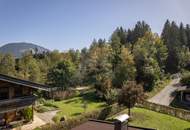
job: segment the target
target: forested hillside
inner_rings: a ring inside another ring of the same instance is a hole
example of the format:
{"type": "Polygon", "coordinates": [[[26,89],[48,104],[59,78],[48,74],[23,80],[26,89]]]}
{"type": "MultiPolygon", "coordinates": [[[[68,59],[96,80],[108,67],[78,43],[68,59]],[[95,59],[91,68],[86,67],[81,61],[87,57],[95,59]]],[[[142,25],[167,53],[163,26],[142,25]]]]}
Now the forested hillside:
{"type": "Polygon", "coordinates": [[[116,88],[121,88],[124,82],[129,81],[134,81],[134,80],[143,85],[145,91],[151,91],[154,87],[157,80],[161,80],[166,75],[167,75],[190,69],[190,26],[182,24],[178,25],[173,21],[171,22],[167,20],[162,30],[161,36],[151,31],[151,27],[143,21],[136,24],[134,28],[126,29],[119,27],[116,29],[108,40],[102,39],[94,40],[89,48],[84,48],[81,50],[74,50],[72,49],[66,52],[53,51],[41,54],[34,54],[28,53],[19,59],[15,59],[11,54],[0,55],[0,73],[9,75],[29,80],[46,84],[66,90],[68,87],[80,85],[94,85],[96,89],[103,93],[114,93],[112,90],[116,88]]]}

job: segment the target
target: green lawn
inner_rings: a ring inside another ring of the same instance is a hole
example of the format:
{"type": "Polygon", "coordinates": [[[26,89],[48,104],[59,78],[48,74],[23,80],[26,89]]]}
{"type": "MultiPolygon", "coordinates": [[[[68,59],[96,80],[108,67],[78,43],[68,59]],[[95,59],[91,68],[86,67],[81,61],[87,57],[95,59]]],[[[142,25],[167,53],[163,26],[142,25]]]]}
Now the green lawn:
{"type": "Polygon", "coordinates": [[[96,97],[94,92],[90,92],[88,93],[87,93],[82,96],[78,96],[70,99],[59,101],[55,101],[49,102],[52,104],[58,108],[61,111],[57,113],[56,117],[54,117],[54,121],[58,122],[59,121],[61,117],[71,118],[75,116],[80,115],[82,113],[92,111],[98,109],[99,109],[106,106],[107,105],[103,102],[98,101],[98,99],[96,97]],[[85,111],[84,106],[85,102],[87,105],[86,109],[85,111]]]}
{"type": "MultiPolygon", "coordinates": [[[[158,130],[190,130],[190,122],[182,120],[178,118],[164,114],[159,113],[145,109],[139,108],[133,108],[132,111],[132,121],[128,124],[141,127],[156,128],[158,130]]],[[[125,110],[120,113],[116,114],[118,115],[122,113],[127,113],[127,110],[125,110]]],[[[117,115],[114,116],[110,118],[113,118],[117,115]]]]}

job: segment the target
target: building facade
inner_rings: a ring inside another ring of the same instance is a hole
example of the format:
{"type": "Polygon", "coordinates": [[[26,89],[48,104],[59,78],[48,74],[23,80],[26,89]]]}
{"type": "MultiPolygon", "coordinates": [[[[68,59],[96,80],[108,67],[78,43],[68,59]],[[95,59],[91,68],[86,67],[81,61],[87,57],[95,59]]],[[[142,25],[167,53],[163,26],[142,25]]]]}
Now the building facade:
{"type": "MultiPolygon", "coordinates": [[[[8,125],[12,125],[17,122],[24,121],[25,121],[25,119],[23,113],[25,109],[30,107],[32,110],[33,111],[33,107],[36,100],[37,99],[35,95],[34,97],[34,92],[37,90],[49,91],[48,87],[44,85],[39,84],[24,80],[0,74],[0,127],[3,127],[8,125]]],[[[33,112],[32,113],[33,116],[33,112]]]]}

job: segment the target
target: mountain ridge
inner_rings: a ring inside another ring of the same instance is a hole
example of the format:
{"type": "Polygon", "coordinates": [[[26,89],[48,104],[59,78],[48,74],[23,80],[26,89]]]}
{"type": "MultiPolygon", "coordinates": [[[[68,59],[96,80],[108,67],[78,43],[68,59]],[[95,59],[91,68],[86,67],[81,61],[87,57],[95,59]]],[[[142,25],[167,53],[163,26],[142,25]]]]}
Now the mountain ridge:
{"type": "Polygon", "coordinates": [[[5,54],[11,54],[17,58],[19,58],[23,56],[23,54],[29,51],[31,51],[33,53],[37,53],[39,54],[44,52],[48,52],[51,50],[47,49],[46,48],[36,44],[27,42],[11,42],[13,43],[8,43],[1,46],[0,49],[0,53],[5,54]]]}

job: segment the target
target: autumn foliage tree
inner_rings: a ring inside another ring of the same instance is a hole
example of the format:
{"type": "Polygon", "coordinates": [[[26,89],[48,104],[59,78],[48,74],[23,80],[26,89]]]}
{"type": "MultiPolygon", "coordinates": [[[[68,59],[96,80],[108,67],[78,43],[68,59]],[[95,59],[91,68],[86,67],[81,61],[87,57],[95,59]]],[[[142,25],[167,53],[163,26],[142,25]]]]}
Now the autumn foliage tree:
{"type": "Polygon", "coordinates": [[[118,102],[120,105],[124,105],[128,107],[128,114],[131,115],[130,109],[133,107],[134,107],[135,104],[142,99],[143,99],[144,96],[143,91],[143,87],[139,84],[138,84],[134,81],[131,81],[124,83],[122,88],[119,94],[118,102]]]}

